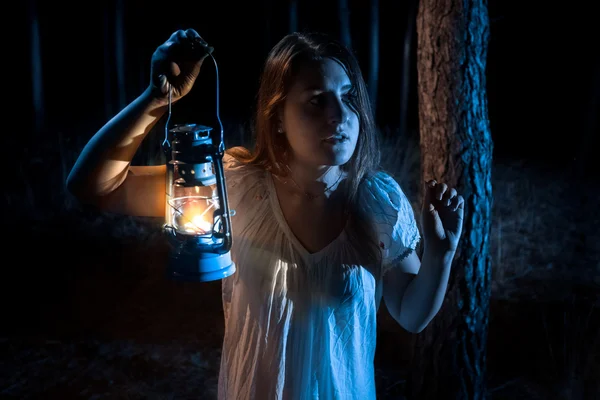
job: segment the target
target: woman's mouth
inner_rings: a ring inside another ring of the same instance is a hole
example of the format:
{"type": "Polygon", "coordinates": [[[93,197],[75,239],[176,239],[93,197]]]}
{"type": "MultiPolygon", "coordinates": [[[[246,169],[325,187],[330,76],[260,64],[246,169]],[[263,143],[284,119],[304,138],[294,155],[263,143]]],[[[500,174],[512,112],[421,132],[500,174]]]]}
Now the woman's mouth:
{"type": "Polygon", "coordinates": [[[344,142],[348,140],[347,136],[341,134],[339,135],[334,135],[327,138],[322,141],[326,143],[329,144],[338,144],[344,142]]]}

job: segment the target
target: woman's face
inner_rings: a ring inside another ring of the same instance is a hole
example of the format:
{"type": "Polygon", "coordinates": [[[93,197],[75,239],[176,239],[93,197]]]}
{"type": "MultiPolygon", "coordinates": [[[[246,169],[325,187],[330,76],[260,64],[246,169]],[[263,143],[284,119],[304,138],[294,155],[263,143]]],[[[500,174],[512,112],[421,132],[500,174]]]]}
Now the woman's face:
{"type": "Polygon", "coordinates": [[[321,166],[342,165],[349,161],[355,149],[359,132],[359,123],[358,116],[350,107],[352,84],[342,65],[333,59],[328,58],[321,61],[310,62],[300,68],[290,88],[285,101],[281,118],[282,127],[291,148],[291,154],[294,160],[308,165],[321,166]]]}

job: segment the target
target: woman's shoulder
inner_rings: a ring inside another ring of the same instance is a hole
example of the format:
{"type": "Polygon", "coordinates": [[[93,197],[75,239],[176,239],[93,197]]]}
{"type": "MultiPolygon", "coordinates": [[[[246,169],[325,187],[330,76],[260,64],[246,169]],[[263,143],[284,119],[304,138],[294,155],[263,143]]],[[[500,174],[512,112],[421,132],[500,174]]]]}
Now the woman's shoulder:
{"type": "Polygon", "coordinates": [[[252,155],[250,151],[246,148],[241,146],[237,146],[229,149],[224,153],[223,158],[223,163],[224,169],[226,173],[230,172],[243,172],[247,173],[256,172],[262,172],[263,169],[251,163],[250,160],[252,155]]]}
{"type": "Polygon", "coordinates": [[[223,156],[223,166],[225,177],[229,186],[233,187],[241,185],[247,187],[251,187],[261,183],[264,179],[265,169],[250,162],[251,158],[251,154],[249,150],[241,146],[228,149],[223,156]]]}
{"type": "Polygon", "coordinates": [[[371,197],[375,195],[390,194],[396,193],[402,191],[398,182],[391,174],[384,170],[376,170],[367,174],[362,180],[359,191],[361,195],[371,197]]]}
{"type": "Polygon", "coordinates": [[[401,210],[412,206],[397,178],[388,172],[383,170],[376,170],[364,177],[360,186],[358,196],[359,203],[365,211],[378,212],[385,210],[401,210]]]}
{"type": "Polygon", "coordinates": [[[226,150],[223,156],[223,163],[226,168],[229,167],[238,166],[239,164],[243,164],[243,161],[250,158],[251,154],[247,148],[240,146],[236,146],[226,150]]]}

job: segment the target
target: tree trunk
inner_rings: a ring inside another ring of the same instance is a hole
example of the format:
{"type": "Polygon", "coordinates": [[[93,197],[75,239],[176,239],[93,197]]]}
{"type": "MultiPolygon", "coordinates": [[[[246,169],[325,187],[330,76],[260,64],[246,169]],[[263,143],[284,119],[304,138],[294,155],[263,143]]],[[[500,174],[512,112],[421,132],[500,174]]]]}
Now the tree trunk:
{"type": "Polygon", "coordinates": [[[32,0],[29,3],[28,17],[29,16],[31,60],[32,84],[32,93],[34,117],[34,124],[33,129],[36,135],[41,133],[44,127],[45,119],[44,86],[42,64],[41,39],[36,2],[32,0]]]}
{"type": "Polygon", "coordinates": [[[290,0],[289,2],[288,13],[288,32],[291,33],[298,31],[298,0],[290,0]]]}
{"type": "Polygon", "coordinates": [[[340,40],[343,44],[349,48],[351,48],[352,44],[351,36],[350,19],[350,12],[349,7],[348,0],[338,0],[338,12],[339,22],[340,36],[340,40]]]}
{"type": "Polygon", "coordinates": [[[104,81],[104,95],[105,119],[108,120],[114,116],[113,91],[112,89],[113,85],[113,80],[112,78],[114,71],[112,62],[113,60],[112,56],[114,51],[114,44],[111,33],[111,10],[110,6],[107,6],[104,11],[104,22],[103,26],[104,28],[103,35],[104,55],[103,59],[104,63],[103,67],[104,81]]]}
{"type": "Polygon", "coordinates": [[[599,121],[597,109],[600,109],[600,62],[596,61],[596,66],[593,70],[590,84],[589,97],[584,115],[582,134],[582,139],[577,154],[574,171],[575,171],[574,180],[579,180],[584,181],[588,178],[592,178],[594,174],[592,164],[596,164],[592,159],[592,150],[597,148],[593,140],[597,141],[599,121]]]}
{"type": "MultiPolygon", "coordinates": [[[[400,95],[400,108],[399,125],[398,138],[407,138],[409,98],[410,90],[412,86],[411,81],[411,68],[413,65],[414,36],[416,17],[419,1],[417,0],[409,0],[409,5],[408,10],[406,27],[404,35],[402,51],[402,77],[400,95]]],[[[403,143],[401,139],[398,143],[403,143]]]]}
{"type": "Polygon", "coordinates": [[[379,0],[371,0],[370,5],[370,35],[369,58],[369,71],[368,84],[369,94],[374,114],[376,115],[378,91],[379,63],[379,0]]]}
{"type": "Polygon", "coordinates": [[[268,54],[271,49],[272,45],[272,23],[273,11],[272,13],[273,4],[271,0],[263,0],[263,21],[264,25],[263,32],[263,51],[265,55],[268,54]]]}
{"type": "Polygon", "coordinates": [[[126,68],[125,55],[126,53],[125,48],[124,5],[123,0],[117,0],[115,10],[115,21],[114,25],[115,33],[115,56],[118,97],[118,109],[121,110],[127,106],[128,101],[126,93],[126,81],[125,83],[126,68]]]}
{"type": "Polygon", "coordinates": [[[485,75],[489,29],[487,2],[483,0],[421,0],[417,19],[417,56],[422,175],[424,180],[435,179],[457,189],[465,200],[465,217],[462,236],[456,255],[444,304],[439,313],[425,330],[418,335],[407,395],[412,399],[486,399],[486,347],[490,297],[491,259],[489,254],[492,201],[491,173],[493,144],[491,138],[488,116],[485,75]]]}

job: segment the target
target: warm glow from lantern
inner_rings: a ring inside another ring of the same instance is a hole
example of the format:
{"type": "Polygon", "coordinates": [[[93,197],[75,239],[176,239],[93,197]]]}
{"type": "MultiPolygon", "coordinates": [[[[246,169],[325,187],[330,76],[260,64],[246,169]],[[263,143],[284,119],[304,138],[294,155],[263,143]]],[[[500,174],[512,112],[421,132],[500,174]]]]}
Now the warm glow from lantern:
{"type": "Polygon", "coordinates": [[[174,224],[176,229],[182,232],[199,235],[212,234],[213,226],[213,213],[214,209],[218,208],[218,204],[215,199],[196,196],[187,196],[185,197],[176,199],[170,204],[173,210],[174,216],[174,224]]]}
{"type": "Polygon", "coordinates": [[[184,224],[184,228],[187,232],[194,233],[204,234],[208,232],[212,229],[212,224],[204,219],[203,215],[195,215],[191,217],[191,222],[187,222],[184,224]]]}

